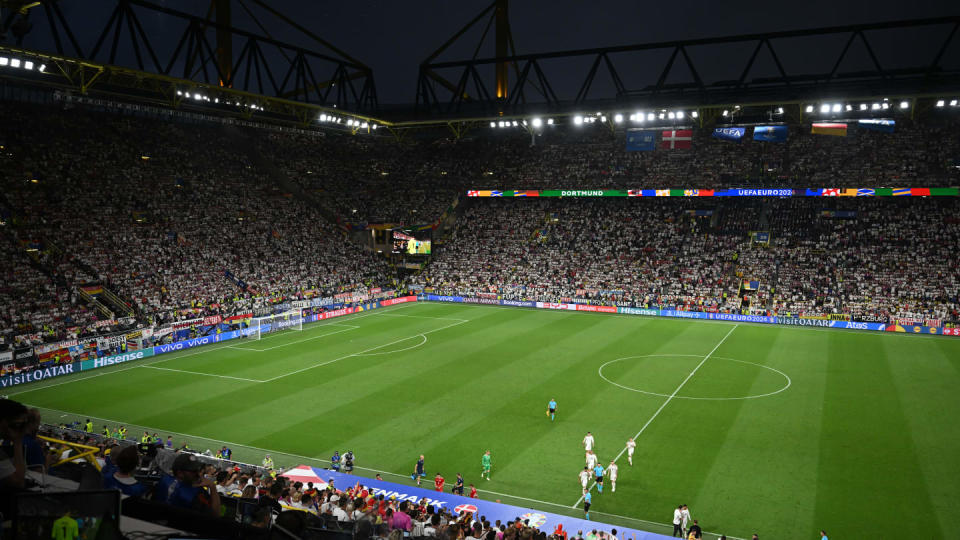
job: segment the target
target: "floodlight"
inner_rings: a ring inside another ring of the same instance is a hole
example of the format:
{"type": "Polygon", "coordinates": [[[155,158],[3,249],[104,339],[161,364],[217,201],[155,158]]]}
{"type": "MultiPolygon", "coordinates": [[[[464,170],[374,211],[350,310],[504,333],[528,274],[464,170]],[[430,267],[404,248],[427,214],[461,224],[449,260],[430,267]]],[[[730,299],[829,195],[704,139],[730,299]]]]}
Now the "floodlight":
{"type": "Polygon", "coordinates": [[[10,66],[14,68],[19,68],[21,65],[21,60],[16,58],[12,58],[10,62],[10,66]]]}
{"type": "Polygon", "coordinates": [[[859,106],[860,111],[866,111],[868,108],[867,104],[863,103],[859,106]]]}
{"type": "Polygon", "coordinates": [[[45,72],[46,66],[45,64],[41,64],[41,65],[38,69],[39,72],[45,72]]]}
{"type": "Polygon", "coordinates": [[[541,127],[543,122],[541,118],[534,118],[532,121],[533,128],[534,127],[541,127]]]}
{"type": "Polygon", "coordinates": [[[683,119],[684,117],[684,113],[683,111],[679,111],[676,113],[676,117],[679,119],[683,119]]]}
{"type": "Polygon", "coordinates": [[[579,115],[574,117],[574,123],[577,125],[579,125],[583,123],[583,118],[579,115]]]}
{"type": "Polygon", "coordinates": [[[614,121],[617,123],[622,123],[623,121],[623,115],[618,113],[614,117],[614,121]]]}
{"type": "Polygon", "coordinates": [[[24,65],[24,69],[29,70],[33,70],[34,64],[32,61],[25,61],[24,65]]]}
{"type": "Polygon", "coordinates": [[[495,122],[490,122],[490,126],[491,128],[495,128],[496,126],[495,122]]]}
{"type": "Polygon", "coordinates": [[[902,109],[906,109],[910,106],[909,105],[908,101],[901,101],[900,104],[900,108],[902,109]]]}
{"type": "Polygon", "coordinates": [[[553,125],[554,124],[554,120],[551,118],[547,120],[547,124],[549,125],[553,125]]]}
{"type": "Polygon", "coordinates": [[[841,104],[834,104],[832,108],[832,112],[836,113],[841,111],[841,104]]]}
{"type": "Polygon", "coordinates": [[[691,113],[691,117],[694,118],[698,118],[698,111],[692,111],[691,113]]]}
{"type": "Polygon", "coordinates": [[[871,110],[879,110],[880,108],[880,104],[878,103],[873,103],[871,106],[871,110]]]}
{"type": "Polygon", "coordinates": [[[824,113],[829,113],[830,109],[830,106],[827,104],[823,104],[820,108],[820,112],[826,114],[824,113]]]}
{"type": "Polygon", "coordinates": [[[9,65],[9,58],[0,56],[0,66],[5,66],[9,65]]]}
{"type": "Polygon", "coordinates": [[[950,106],[957,106],[958,101],[955,99],[950,101],[950,106]]]}
{"type": "Polygon", "coordinates": [[[727,117],[729,115],[729,111],[727,110],[723,110],[722,115],[723,117],[727,117]]]}
{"type": "Polygon", "coordinates": [[[655,117],[654,113],[648,113],[647,118],[647,120],[652,121],[656,118],[655,117]]]}
{"type": "Polygon", "coordinates": [[[812,113],[814,108],[813,107],[812,105],[808,105],[805,110],[806,113],[812,113]]]}
{"type": "Polygon", "coordinates": [[[944,100],[939,100],[936,102],[936,106],[939,107],[943,107],[945,104],[944,100]]]}
{"type": "Polygon", "coordinates": [[[668,118],[671,119],[675,119],[675,113],[671,111],[671,112],[668,113],[668,118]]]}

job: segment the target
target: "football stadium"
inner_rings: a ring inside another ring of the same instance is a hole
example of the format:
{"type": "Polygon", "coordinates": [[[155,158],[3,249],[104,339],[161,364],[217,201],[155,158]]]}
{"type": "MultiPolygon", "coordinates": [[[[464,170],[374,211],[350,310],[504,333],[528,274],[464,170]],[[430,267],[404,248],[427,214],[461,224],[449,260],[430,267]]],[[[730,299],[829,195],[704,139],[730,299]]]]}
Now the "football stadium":
{"type": "Polygon", "coordinates": [[[637,7],[616,1],[597,14],[609,34],[586,22],[584,5],[507,2],[344,7],[261,1],[40,0],[0,3],[0,539],[200,538],[366,540],[598,540],[955,537],[960,463],[960,210],[960,15],[933,11],[905,20],[894,7],[775,23],[776,7],[767,7],[722,31],[710,19],[637,35],[620,20],[638,16],[637,7]],[[362,37],[333,20],[357,16],[372,31],[362,37]],[[584,31],[559,41],[551,27],[579,23],[584,31]]]}

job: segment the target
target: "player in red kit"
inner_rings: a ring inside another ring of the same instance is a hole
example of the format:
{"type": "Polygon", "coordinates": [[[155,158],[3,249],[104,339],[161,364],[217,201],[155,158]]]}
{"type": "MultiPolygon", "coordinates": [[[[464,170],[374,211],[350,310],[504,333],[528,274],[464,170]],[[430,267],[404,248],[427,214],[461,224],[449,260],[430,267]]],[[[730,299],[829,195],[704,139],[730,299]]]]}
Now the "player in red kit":
{"type": "Polygon", "coordinates": [[[445,480],[440,473],[437,473],[437,474],[434,481],[435,483],[435,490],[442,493],[445,480]]]}
{"type": "Polygon", "coordinates": [[[473,484],[470,484],[470,490],[469,497],[472,498],[478,498],[477,491],[473,484]]]}

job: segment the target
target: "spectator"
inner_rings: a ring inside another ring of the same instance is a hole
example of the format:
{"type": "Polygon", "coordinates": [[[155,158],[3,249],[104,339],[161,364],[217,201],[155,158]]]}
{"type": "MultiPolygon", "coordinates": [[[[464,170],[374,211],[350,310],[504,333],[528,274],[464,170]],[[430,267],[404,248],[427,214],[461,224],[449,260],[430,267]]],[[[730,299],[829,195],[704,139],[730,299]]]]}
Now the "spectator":
{"type": "Polygon", "coordinates": [[[220,500],[215,483],[212,479],[200,477],[202,465],[194,455],[183,453],[176,457],[172,466],[172,475],[164,474],[160,481],[154,486],[154,499],[177,507],[191,509],[209,513],[215,516],[220,516],[220,500]]]}

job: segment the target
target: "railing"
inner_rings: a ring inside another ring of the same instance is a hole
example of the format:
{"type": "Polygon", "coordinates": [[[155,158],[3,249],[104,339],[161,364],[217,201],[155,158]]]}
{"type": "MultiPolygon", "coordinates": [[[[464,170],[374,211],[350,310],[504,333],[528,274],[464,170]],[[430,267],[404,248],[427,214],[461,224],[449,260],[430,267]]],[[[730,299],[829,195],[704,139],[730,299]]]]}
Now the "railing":
{"type": "Polygon", "coordinates": [[[76,289],[81,298],[86,300],[93,305],[98,312],[109,319],[115,319],[114,313],[110,310],[102,303],[93,296],[88,293],[81,287],[77,287],[76,289]]]}

